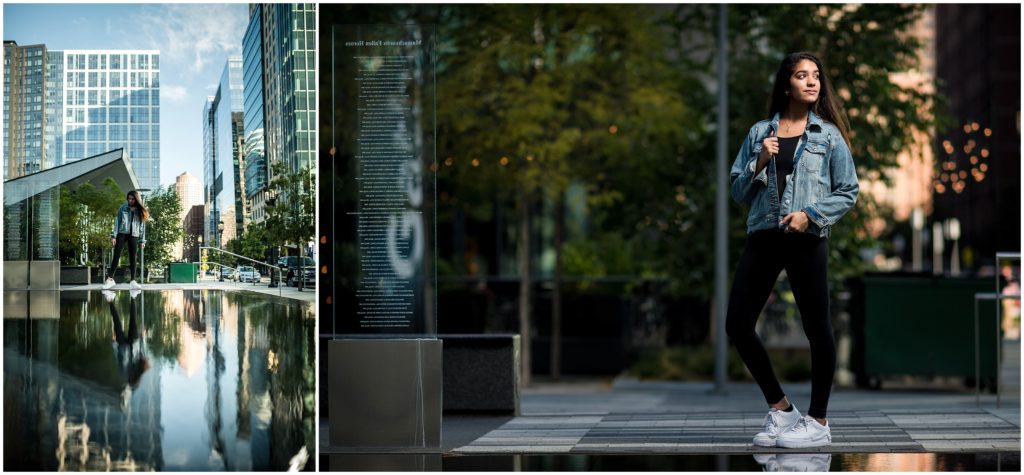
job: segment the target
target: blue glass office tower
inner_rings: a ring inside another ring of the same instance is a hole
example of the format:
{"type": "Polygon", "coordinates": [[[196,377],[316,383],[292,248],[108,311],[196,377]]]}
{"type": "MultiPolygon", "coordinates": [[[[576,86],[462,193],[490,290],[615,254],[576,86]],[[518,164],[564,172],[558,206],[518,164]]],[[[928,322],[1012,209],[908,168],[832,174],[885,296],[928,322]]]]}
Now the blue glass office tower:
{"type": "Polygon", "coordinates": [[[262,57],[262,6],[258,4],[250,4],[250,21],[243,39],[244,124],[245,187],[251,220],[257,224],[265,219],[264,207],[267,196],[268,172],[264,138],[263,62],[262,57]]]}
{"type": "Polygon", "coordinates": [[[243,143],[244,131],[242,58],[235,56],[228,59],[215,96],[209,97],[203,109],[204,129],[204,195],[207,212],[204,227],[207,242],[220,246],[242,233],[247,220],[244,179],[244,154],[243,143]],[[224,230],[223,237],[218,227],[222,222],[224,230]]]}

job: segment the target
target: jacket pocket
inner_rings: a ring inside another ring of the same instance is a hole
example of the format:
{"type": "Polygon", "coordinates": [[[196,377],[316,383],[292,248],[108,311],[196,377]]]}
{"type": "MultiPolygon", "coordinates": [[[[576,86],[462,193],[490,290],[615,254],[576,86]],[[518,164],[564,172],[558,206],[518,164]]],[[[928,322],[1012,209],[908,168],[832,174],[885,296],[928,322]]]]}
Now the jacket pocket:
{"type": "Polygon", "coordinates": [[[809,172],[817,172],[821,169],[827,149],[827,144],[821,142],[811,141],[806,144],[799,163],[800,168],[809,172]]]}

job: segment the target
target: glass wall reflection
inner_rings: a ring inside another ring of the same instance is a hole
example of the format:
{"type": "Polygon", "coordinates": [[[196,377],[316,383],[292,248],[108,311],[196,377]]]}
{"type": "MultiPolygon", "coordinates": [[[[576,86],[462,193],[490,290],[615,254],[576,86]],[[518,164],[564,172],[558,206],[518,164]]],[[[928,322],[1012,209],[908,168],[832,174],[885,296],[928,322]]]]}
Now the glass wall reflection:
{"type": "Polygon", "coordinates": [[[4,470],[277,470],[312,465],[314,442],[314,365],[313,315],[309,304],[254,294],[201,290],[171,291],[61,292],[59,315],[36,315],[4,311],[19,318],[4,318],[4,470]]]}

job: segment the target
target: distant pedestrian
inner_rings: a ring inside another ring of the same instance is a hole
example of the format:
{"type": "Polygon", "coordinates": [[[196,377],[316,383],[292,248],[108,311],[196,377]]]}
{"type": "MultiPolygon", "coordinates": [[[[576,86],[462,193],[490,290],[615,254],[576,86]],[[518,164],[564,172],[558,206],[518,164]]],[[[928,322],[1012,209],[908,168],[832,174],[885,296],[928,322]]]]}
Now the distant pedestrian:
{"type": "Polygon", "coordinates": [[[854,206],[860,188],[850,149],[848,119],[826,75],[825,67],[817,57],[808,53],[793,53],[784,58],[776,74],[768,118],[755,124],[748,133],[731,169],[731,190],[734,200],[751,206],[747,221],[747,240],[734,277],[727,314],[727,333],[762,391],[770,408],[761,431],[752,440],[758,446],[813,447],[831,444],[831,429],[825,417],[835,371],[836,351],[830,317],[828,283],[828,238],[832,226],[854,206]],[[785,268],[811,349],[812,393],[807,415],[803,417],[787,398],[776,377],[766,351],[754,327],[781,270],[785,268]]]}
{"type": "Polygon", "coordinates": [[[150,213],[143,203],[137,191],[133,190],[126,194],[126,203],[118,210],[111,235],[111,240],[114,251],[107,278],[103,286],[104,289],[108,289],[116,285],[113,277],[120,260],[122,250],[127,244],[129,261],[130,289],[142,289],[135,279],[137,250],[140,245],[143,249],[145,245],[145,223],[150,219],[150,213]]]}

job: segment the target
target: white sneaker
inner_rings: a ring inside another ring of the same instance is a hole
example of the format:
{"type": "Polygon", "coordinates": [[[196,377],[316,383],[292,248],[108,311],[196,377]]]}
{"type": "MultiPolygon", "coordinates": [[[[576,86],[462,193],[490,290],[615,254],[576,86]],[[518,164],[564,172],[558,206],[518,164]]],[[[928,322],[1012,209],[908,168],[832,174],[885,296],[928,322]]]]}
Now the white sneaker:
{"type": "Polygon", "coordinates": [[[773,447],[777,445],[776,440],[780,434],[800,421],[802,416],[798,409],[791,402],[792,410],[788,412],[774,409],[770,409],[764,420],[762,428],[763,430],[755,435],[753,441],[754,445],[766,447],[773,447]]]}
{"type": "Polygon", "coordinates": [[[776,454],[756,454],[753,456],[755,461],[761,465],[763,471],[768,472],[776,472],[780,471],[779,463],[778,463],[776,454]]]}
{"type": "Polygon", "coordinates": [[[104,282],[103,287],[104,290],[109,289],[115,286],[116,284],[113,278],[112,277],[108,277],[104,282]]]}
{"type": "Polygon", "coordinates": [[[101,292],[105,299],[108,303],[112,303],[117,295],[113,292],[108,290],[105,290],[101,292]]]}
{"type": "Polygon", "coordinates": [[[131,289],[129,295],[130,293],[130,297],[133,299],[137,298],[141,293],[141,290],[135,289],[131,289]]]}
{"type": "Polygon", "coordinates": [[[777,456],[776,461],[777,471],[792,472],[829,472],[833,454],[827,453],[808,454],[784,453],[777,456]]]}
{"type": "Polygon", "coordinates": [[[138,284],[136,280],[132,280],[129,285],[130,289],[137,290],[141,290],[141,288],[142,288],[140,284],[138,284]]]}
{"type": "Polygon", "coordinates": [[[776,442],[778,447],[793,448],[804,448],[824,446],[831,444],[831,432],[829,426],[824,426],[819,423],[812,417],[808,416],[804,416],[795,424],[779,435],[776,442]]]}

